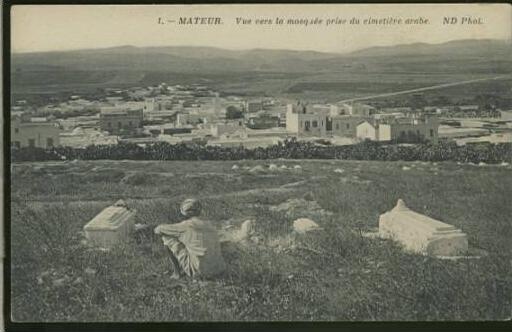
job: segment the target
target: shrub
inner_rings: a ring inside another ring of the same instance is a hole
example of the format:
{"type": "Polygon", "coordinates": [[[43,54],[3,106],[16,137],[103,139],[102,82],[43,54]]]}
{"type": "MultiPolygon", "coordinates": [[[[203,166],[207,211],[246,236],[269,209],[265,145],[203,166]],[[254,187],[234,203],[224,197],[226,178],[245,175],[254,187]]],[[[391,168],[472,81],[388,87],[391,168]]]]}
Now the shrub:
{"type": "Polygon", "coordinates": [[[11,153],[11,159],[16,162],[27,161],[70,160],[76,159],[91,160],[109,159],[114,160],[126,159],[131,160],[231,160],[254,159],[330,159],[394,161],[399,160],[410,161],[414,160],[431,161],[452,161],[477,163],[482,162],[491,163],[512,162],[512,143],[457,146],[454,142],[444,142],[434,145],[428,143],[404,146],[368,141],[353,145],[341,146],[326,145],[322,146],[309,142],[299,142],[293,138],[282,143],[264,148],[247,149],[242,147],[228,148],[207,146],[199,144],[186,144],[182,143],[173,145],[165,142],[159,142],[143,147],[133,144],[126,144],[97,146],[93,145],[83,148],[58,147],[49,149],[35,148],[12,148],[11,153]]]}

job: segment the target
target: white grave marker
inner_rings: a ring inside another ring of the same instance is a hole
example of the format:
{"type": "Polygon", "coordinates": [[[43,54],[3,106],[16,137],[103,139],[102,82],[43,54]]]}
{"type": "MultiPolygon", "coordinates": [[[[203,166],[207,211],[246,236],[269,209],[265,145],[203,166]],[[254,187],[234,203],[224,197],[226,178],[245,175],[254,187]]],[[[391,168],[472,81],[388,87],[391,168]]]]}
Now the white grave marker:
{"type": "Polygon", "coordinates": [[[453,226],[415,212],[409,209],[401,199],[399,199],[396,206],[391,210],[381,215],[379,221],[379,235],[384,238],[392,239],[399,242],[408,250],[419,253],[436,256],[455,256],[463,254],[468,251],[468,244],[467,235],[460,230],[453,226]]]}
{"type": "Polygon", "coordinates": [[[123,200],[119,200],[113,205],[106,208],[97,215],[88,223],[84,227],[85,235],[89,243],[95,246],[105,248],[109,248],[127,239],[130,233],[134,228],[134,218],[136,211],[132,209],[129,209],[123,200]]]}

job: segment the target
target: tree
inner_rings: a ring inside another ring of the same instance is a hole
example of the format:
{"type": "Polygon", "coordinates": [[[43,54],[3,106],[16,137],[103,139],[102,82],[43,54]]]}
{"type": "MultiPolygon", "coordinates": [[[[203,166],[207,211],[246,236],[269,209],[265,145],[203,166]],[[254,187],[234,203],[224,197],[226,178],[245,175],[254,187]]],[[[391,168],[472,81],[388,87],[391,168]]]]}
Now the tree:
{"type": "Polygon", "coordinates": [[[226,118],[229,119],[238,119],[243,117],[243,112],[236,107],[231,105],[226,108],[226,118]]]}

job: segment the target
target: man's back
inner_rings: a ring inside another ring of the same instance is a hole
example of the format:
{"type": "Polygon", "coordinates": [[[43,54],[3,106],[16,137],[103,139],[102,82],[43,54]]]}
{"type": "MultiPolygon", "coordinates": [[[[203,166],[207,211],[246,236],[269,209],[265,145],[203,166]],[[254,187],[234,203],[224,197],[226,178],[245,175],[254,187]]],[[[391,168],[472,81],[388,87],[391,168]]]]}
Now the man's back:
{"type": "Polygon", "coordinates": [[[204,276],[216,275],[224,270],[226,266],[223,258],[221,254],[219,240],[217,232],[210,222],[202,220],[196,217],[194,217],[177,224],[164,225],[158,226],[158,233],[163,235],[164,244],[167,245],[176,256],[181,267],[185,273],[191,276],[201,275],[204,276]]]}

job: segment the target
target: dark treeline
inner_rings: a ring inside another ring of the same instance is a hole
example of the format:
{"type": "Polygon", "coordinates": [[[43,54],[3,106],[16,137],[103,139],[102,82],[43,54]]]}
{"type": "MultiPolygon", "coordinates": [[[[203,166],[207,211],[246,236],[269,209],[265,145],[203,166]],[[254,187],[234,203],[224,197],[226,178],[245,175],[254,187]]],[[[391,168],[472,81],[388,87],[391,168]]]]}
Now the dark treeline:
{"type": "Polygon", "coordinates": [[[355,145],[337,146],[328,145],[324,146],[307,142],[299,142],[294,139],[270,147],[251,149],[240,147],[216,147],[193,144],[178,144],[174,145],[164,142],[155,143],[144,147],[133,144],[129,144],[89,146],[85,148],[57,147],[51,149],[31,148],[11,149],[11,158],[12,162],[31,161],[70,160],[78,159],[85,160],[98,160],[102,159],[119,160],[229,160],[256,159],[334,159],[394,161],[398,160],[409,161],[445,161],[498,163],[512,161],[512,143],[467,145],[459,146],[451,142],[444,142],[434,145],[428,144],[406,145],[393,145],[367,141],[355,145]]]}

